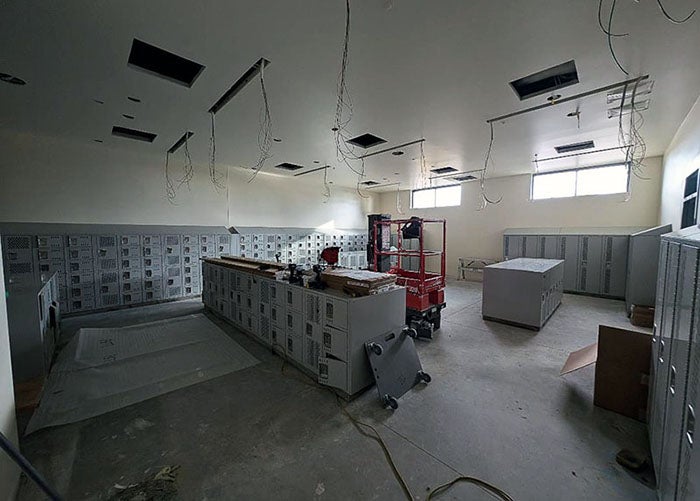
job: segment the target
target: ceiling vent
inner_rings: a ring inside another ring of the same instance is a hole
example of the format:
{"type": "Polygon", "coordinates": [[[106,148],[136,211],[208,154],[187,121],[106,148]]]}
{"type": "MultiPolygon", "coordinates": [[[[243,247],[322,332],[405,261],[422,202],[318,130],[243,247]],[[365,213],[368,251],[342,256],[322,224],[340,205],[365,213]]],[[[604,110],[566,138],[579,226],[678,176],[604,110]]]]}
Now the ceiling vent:
{"type": "Polygon", "coordinates": [[[289,171],[296,171],[304,168],[303,166],[287,162],[286,162],[276,165],[275,168],[276,168],[289,171]]]}
{"type": "Polygon", "coordinates": [[[365,149],[387,142],[387,141],[370,133],[366,133],[351,139],[346,142],[361,147],[365,149]]]}
{"type": "Polygon", "coordinates": [[[432,172],[440,175],[458,171],[454,167],[448,166],[443,167],[435,168],[431,169],[431,173],[432,172]]]}
{"type": "Polygon", "coordinates": [[[204,69],[204,66],[200,64],[134,38],[128,60],[128,65],[131,67],[182,85],[189,88],[193,85],[195,81],[204,69]]]}
{"type": "Polygon", "coordinates": [[[463,174],[456,176],[452,177],[453,180],[461,182],[476,180],[476,177],[470,174],[463,174]]]}
{"type": "Polygon", "coordinates": [[[560,146],[556,146],[555,149],[558,154],[570,153],[582,150],[590,149],[595,147],[594,141],[586,141],[582,142],[565,145],[560,146]]]}
{"type": "Polygon", "coordinates": [[[117,126],[113,126],[112,131],[112,135],[129,139],[147,142],[152,143],[157,136],[156,134],[152,133],[124,127],[117,126]]]}
{"type": "Polygon", "coordinates": [[[371,180],[367,180],[369,181],[364,181],[360,183],[361,185],[368,186],[374,186],[379,184],[378,182],[371,180]]]}
{"type": "Polygon", "coordinates": [[[261,70],[269,65],[271,61],[261,58],[248,69],[217,101],[208,111],[210,113],[216,113],[228,103],[232,99],[249,83],[259,74],[261,70]]]}
{"type": "Polygon", "coordinates": [[[510,84],[521,100],[523,100],[544,94],[579,83],[579,79],[574,60],[569,61],[510,82],[510,84]]]}

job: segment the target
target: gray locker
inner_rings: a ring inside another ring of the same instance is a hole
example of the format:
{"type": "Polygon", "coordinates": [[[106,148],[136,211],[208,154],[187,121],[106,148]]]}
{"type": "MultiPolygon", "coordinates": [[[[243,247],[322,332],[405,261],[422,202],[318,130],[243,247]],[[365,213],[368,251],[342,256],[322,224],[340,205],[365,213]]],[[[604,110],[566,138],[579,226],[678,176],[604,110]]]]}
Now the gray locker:
{"type": "Polygon", "coordinates": [[[577,235],[565,235],[558,238],[560,250],[559,259],[564,259],[564,291],[578,291],[579,249],[580,237],[577,235]]]}
{"type": "Polygon", "coordinates": [[[661,279],[658,266],[661,235],[673,231],[670,224],[631,234],[629,240],[625,299],[628,314],[630,314],[632,305],[653,306],[656,301],[657,290],[656,285],[657,277],[661,279]]]}
{"type": "Polygon", "coordinates": [[[533,235],[527,235],[523,237],[524,239],[523,247],[524,249],[523,257],[532,258],[538,258],[540,249],[539,248],[539,236],[533,235]]]}
{"type": "Polygon", "coordinates": [[[539,253],[538,257],[548,259],[560,259],[559,238],[555,235],[545,235],[539,237],[539,253]]]}
{"type": "Polygon", "coordinates": [[[504,259],[510,259],[519,257],[523,257],[525,253],[524,247],[525,243],[525,237],[516,235],[509,235],[504,237],[504,259]]]}
{"type": "Polygon", "coordinates": [[[628,247],[629,236],[603,236],[603,257],[601,273],[601,288],[600,293],[606,296],[618,298],[624,298],[626,286],[628,247]]]}
{"type": "Polygon", "coordinates": [[[677,293],[669,361],[670,362],[668,383],[664,396],[658,395],[661,401],[665,398],[666,417],[662,435],[663,442],[661,464],[657,469],[657,483],[660,501],[674,500],[676,495],[677,478],[685,402],[687,377],[688,373],[690,334],[694,329],[694,304],[697,280],[698,250],[694,247],[682,245],[680,249],[680,256],[677,293]]]}
{"type": "Polygon", "coordinates": [[[594,294],[599,294],[601,289],[601,269],[603,250],[603,237],[598,235],[580,235],[579,252],[578,291],[594,294]]]}
{"type": "Polygon", "coordinates": [[[651,401],[651,407],[650,437],[652,458],[658,474],[660,473],[660,466],[663,462],[663,453],[664,446],[663,437],[666,415],[665,398],[670,372],[670,365],[669,358],[672,347],[672,335],[675,316],[676,295],[680,252],[680,244],[671,241],[668,245],[668,258],[665,277],[664,292],[660,299],[661,303],[657,305],[661,321],[657,329],[657,347],[653,350],[656,354],[654,374],[653,389],[654,400],[651,401]]]}
{"type": "Polygon", "coordinates": [[[18,236],[6,236],[2,237],[3,257],[6,284],[31,284],[34,280],[34,275],[35,269],[33,253],[32,237],[28,236],[18,236]]]}

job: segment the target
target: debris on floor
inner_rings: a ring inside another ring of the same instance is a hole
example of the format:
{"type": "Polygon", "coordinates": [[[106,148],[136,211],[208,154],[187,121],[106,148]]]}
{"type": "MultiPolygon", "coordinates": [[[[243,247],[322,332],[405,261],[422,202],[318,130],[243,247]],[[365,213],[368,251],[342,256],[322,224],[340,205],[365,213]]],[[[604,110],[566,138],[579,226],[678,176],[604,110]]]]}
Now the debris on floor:
{"type": "Polygon", "coordinates": [[[137,484],[133,484],[125,487],[117,484],[113,487],[118,491],[108,499],[114,500],[127,501],[167,501],[176,499],[178,493],[177,484],[177,473],[180,467],[179,465],[165,466],[153,477],[137,484]]]}

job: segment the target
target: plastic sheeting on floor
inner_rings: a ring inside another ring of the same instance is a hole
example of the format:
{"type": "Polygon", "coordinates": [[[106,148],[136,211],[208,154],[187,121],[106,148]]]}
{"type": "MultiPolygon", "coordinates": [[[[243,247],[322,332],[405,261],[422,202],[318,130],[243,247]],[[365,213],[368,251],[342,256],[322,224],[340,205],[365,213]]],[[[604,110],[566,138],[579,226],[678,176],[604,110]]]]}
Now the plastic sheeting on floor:
{"type": "Polygon", "coordinates": [[[60,354],[47,380],[39,406],[29,422],[26,434],[42,428],[75,422],[115,410],[178,389],[211,379],[255,365],[258,361],[202,314],[192,315],[120,328],[82,328],[60,354]]]}

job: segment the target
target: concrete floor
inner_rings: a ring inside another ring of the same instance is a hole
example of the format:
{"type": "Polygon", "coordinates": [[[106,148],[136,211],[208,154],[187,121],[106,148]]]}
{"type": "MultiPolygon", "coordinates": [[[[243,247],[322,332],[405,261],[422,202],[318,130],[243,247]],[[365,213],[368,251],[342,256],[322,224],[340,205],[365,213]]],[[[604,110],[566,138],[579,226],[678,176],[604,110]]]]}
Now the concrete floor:
{"type": "MultiPolygon", "coordinates": [[[[653,492],[632,478],[614,460],[619,448],[647,449],[646,427],[641,423],[592,406],[594,366],[560,378],[559,371],[570,351],[596,341],[598,324],[629,327],[622,302],[566,294],[562,305],[542,331],[537,333],[480,319],[481,283],[451,282],[442,327],[433,341],[418,344],[423,368],[432,375],[433,382],[402,397],[398,411],[382,410],[373,387],[347,406],[350,413],[375,425],[387,444],[416,499],[426,499],[429,490],[459,475],[477,476],[499,486],[517,500],[568,499],[653,500],[653,492]]],[[[139,482],[166,465],[180,465],[179,500],[245,499],[405,499],[377,443],[359,433],[340,410],[330,392],[311,387],[300,373],[287,365],[282,371],[282,360],[229,325],[218,322],[224,330],[262,362],[257,366],[180,390],[82,422],[39,431],[22,439],[22,450],[68,500],[105,499],[114,492],[113,485],[139,482]]],[[[201,311],[200,302],[194,300],[66,319],[63,326],[65,339],[80,327],[121,326],[201,311]]],[[[493,499],[490,495],[471,485],[457,485],[439,499],[493,499]]],[[[42,499],[24,479],[19,500],[42,499]]]]}

